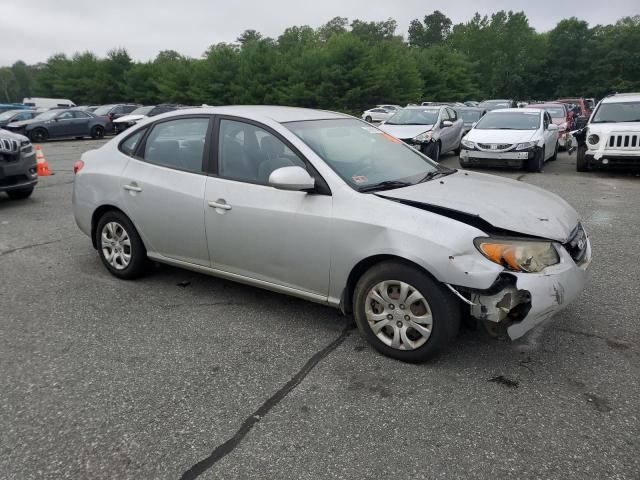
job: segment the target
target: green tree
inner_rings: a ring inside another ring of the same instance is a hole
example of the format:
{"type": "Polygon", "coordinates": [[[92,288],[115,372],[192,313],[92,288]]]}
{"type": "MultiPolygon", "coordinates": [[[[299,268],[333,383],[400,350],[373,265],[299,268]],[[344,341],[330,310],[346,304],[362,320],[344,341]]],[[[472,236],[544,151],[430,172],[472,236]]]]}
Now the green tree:
{"type": "Polygon", "coordinates": [[[451,31],[452,21],[440,11],[436,10],[433,13],[425,16],[423,22],[417,19],[411,21],[408,31],[410,44],[419,47],[428,47],[434,45],[438,45],[443,43],[449,35],[451,31]]]}

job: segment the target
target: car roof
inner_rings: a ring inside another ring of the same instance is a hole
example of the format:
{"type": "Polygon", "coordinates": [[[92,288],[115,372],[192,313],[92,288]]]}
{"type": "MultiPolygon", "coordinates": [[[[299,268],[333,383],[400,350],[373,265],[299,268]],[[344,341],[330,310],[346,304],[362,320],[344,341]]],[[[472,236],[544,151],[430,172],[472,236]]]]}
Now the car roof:
{"type": "Polygon", "coordinates": [[[566,104],[561,102],[543,102],[545,103],[541,103],[529,104],[527,108],[534,109],[549,107],[559,107],[566,108],[566,104]]]}
{"type": "Polygon", "coordinates": [[[542,110],[543,109],[533,108],[506,108],[504,109],[496,109],[489,112],[487,113],[536,113],[540,114],[542,110]]]}
{"type": "Polygon", "coordinates": [[[166,114],[163,118],[187,114],[217,114],[244,117],[256,120],[263,120],[268,119],[280,123],[310,120],[338,119],[343,118],[354,118],[349,115],[336,112],[303,108],[282,106],[268,106],[250,105],[248,106],[195,107],[176,111],[166,114]]]}
{"type": "Polygon", "coordinates": [[[635,102],[640,102],[640,93],[620,93],[622,94],[617,94],[607,97],[602,100],[602,103],[609,103],[630,102],[628,101],[635,102]]]}
{"type": "Polygon", "coordinates": [[[446,106],[432,105],[412,105],[410,106],[404,107],[405,110],[431,110],[436,111],[446,106]]]}

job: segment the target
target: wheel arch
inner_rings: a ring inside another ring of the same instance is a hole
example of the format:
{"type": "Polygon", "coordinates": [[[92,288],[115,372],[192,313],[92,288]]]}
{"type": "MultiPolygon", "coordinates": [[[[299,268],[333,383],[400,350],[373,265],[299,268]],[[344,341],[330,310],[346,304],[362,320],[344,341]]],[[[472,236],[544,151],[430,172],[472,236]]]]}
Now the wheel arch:
{"type": "MultiPolygon", "coordinates": [[[[96,233],[97,225],[101,217],[106,213],[110,211],[116,211],[122,214],[128,218],[135,227],[135,224],[128,214],[118,207],[114,205],[110,204],[104,204],[95,209],[92,215],[91,220],[91,239],[94,249],[98,248],[96,241],[96,233]]],[[[144,241],[141,236],[142,241],[144,245],[144,241]]]]}
{"type": "Polygon", "coordinates": [[[359,261],[351,270],[347,278],[347,281],[342,293],[340,301],[340,309],[344,314],[348,314],[352,313],[353,307],[353,295],[357,284],[360,278],[372,267],[382,262],[391,261],[404,264],[417,269],[437,282],[440,283],[427,269],[417,263],[400,256],[389,254],[377,254],[365,258],[359,261]]]}

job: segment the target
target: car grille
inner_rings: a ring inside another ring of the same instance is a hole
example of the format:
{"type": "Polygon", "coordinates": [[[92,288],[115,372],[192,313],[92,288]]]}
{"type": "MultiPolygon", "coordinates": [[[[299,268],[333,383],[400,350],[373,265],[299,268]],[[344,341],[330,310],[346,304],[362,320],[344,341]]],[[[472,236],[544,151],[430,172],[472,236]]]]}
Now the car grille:
{"type": "Polygon", "coordinates": [[[609,139],[607,144],[609,148],[614,148],[620,150],[640,150],[640,134],[628,134],[613,134],[609,136],[609,139]]]}
{"type": "Polygon", "coordinates": [[[570,255],[577,264],[580,264],[586,257],[588,241],[587,236],[581,224],[578,224],[572,233],[567,243],[564,245],[570,255]]]}
{"type": "Polygon", "coordinates": [[[16,162],[20,160],[20,154],[14,154],[0,153],[0,163],[5,163],[16,162]]]}
{"type": "Polygon", "coordinates": [[[512,144],[504,144],[506,143],[498,144],[477,143],[478,148],[481,150],[487,151],[500,152],[507,151],[513,148],[515,146],[512,144]]]}
{"type": "Polygon", "coordinates": [[[14,154],[18,152],[19,148],[19,144],[16,140],[3,138],[0,141],[0,154],[14,154]]]}

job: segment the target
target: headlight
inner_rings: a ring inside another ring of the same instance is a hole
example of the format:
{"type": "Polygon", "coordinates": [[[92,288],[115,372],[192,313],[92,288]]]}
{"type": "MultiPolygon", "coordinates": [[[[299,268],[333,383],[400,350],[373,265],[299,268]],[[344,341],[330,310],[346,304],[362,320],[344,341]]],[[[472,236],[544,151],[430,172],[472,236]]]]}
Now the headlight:
{"type": "Polygon", "coordinates": [[[416,142],[422,143],[430,141],[432,137],[432,133],[431,131],[427,131],[414,137],[413,140],[416,142]]]}
{"type": "Polygon", "coordinates": [[[589,144],[593,145],[597,145],[599,142],[599,136],[595,134],[590,134],[587,140],[589,144]]]}
{"type": "Polygon", "coordinates": [[[520,272],[539,272],[549,266],[559,263],[560,259],[557,251],[552,242],[540,241],[518,240],[504,240],[484,237],[484,238],[475,238],[474,243],[476,247],[486,258],[497,264],[501,265],[509,270],[520,272]]]}
{"type": "Polygon", "coordinates": [[[468,140],[467,141],[464,137],[461,141],[461,144],[466,148],[471,149],[475,149],[476,147],[476,146],[475,142],[468,140]]]}
{"type": "Polygon", "coordinates": [[[537,145],[537,142],[524,142],[516,145],[516,150],[525,150],[533,148],[537,145]]]}

